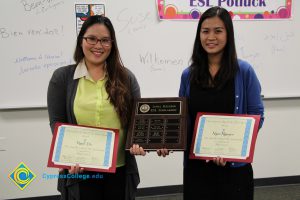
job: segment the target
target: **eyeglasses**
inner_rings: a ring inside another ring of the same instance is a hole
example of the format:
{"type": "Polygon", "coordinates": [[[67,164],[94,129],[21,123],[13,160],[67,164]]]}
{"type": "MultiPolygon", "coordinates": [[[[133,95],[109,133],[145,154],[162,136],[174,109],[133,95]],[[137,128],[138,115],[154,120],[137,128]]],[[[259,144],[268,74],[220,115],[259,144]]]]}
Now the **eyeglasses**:
{"type": "Polygon", "coordinates": [[[106,38],[98,39],[97,37],[93,37],[92,36],[88,37],[83,37],[83,39],[85,39],[88,44],[92,45],[96,45],[98,42],[99,41],[101,45],[106,47],[110,47],[113,41],[114,40],[109,39],[111,38],[106,38]]]}

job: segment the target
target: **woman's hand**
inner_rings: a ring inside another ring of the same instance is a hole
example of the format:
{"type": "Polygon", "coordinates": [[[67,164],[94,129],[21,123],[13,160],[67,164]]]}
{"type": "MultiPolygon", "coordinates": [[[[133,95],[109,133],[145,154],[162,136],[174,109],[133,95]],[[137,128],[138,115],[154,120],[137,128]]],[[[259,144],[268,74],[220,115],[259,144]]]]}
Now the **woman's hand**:
{"type": "MultiPolygon", "coordinates": [[[[157,155],[160,156],[167,157],[165,156],[169,155],[169,151],[170,152],[168,149],[164,148],[160,149],[157,150],[157,155]]],[[[172,151],[171,152],[172,154],[172,151]]]]}
{"type": "Polygon", "coordinates": [[[79,167],[79,164],[74,165],[76,166],[71,166],[71,169],[69,169],[69,173],[72,174],[82,173],[84,170],[84,168],[79,167]]]}
{"type": "Polygon", "coordinates": [[[130,149],[130,153],[133,155],[140,155],[145,156],[146,155],[146,151],[144,151],[144,149],[137,144],[133,144],[131,148],[130,149]]]}
{"type": "Polygon", "coordinates": [[[216,165],[224,167],[226,165],[226,161],[222,160],[224,159],[220,157],[215,157],[217,158],[213,158],[213,161],[216,165]]]}

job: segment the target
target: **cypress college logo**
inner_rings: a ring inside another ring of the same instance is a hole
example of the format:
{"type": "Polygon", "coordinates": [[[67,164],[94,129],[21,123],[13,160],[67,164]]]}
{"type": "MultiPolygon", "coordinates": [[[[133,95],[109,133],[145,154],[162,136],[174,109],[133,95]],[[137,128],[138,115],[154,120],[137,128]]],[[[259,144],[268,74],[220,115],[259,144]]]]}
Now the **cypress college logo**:
{"type": "Polygon", "coordinates": [[[16,185],[17,185],[20,190],[24,190],[36,177],[36,176],[22,161],[8,176],[8,178],[12,180],[15,184],[16,185]]]}

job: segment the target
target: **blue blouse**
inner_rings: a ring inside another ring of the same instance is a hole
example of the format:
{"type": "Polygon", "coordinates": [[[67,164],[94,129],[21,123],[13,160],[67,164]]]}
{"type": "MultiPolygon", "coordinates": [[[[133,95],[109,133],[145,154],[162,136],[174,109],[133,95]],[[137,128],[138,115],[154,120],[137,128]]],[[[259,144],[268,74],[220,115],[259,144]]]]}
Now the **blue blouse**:
{"type": "MultiPolygon", "coordinates": [[[[263,124],[264,120],[264,108],[261,96],[261,88],[260,83],[256,75],[254,70],[248,62],[238,59],[239,69],[235,77],[235,103],[234,114],[252,114],[261,115],[261,119],[260,121],[259,128],[261,128],[263,124]]],[[[180,84],[179,95],[181,97],[185,97],[189,98],[190,94],[190,66],[183,71],[181,78],[181,82],[180,84]]],[[[232,162],[230,167],[237,167],[244,166],[246,163],[240,163],[232,162]]],[[[186,149],[190,149],[189,147],[186,149]]],[[[188,133],[191,134],[193,133],[188,133]]]]}

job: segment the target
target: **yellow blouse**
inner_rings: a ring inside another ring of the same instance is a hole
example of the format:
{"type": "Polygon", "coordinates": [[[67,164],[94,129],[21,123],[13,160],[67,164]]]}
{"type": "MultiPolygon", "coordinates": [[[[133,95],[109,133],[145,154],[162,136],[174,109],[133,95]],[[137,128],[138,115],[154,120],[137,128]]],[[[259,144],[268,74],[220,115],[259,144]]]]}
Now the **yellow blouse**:
{"type": "Polygon", "coordinates": [[[81,62],[77,67],[74,75],[74,79],[79,78],[77,90],[74,102],[74,113],[78,124],[81,125],[94,126],[98,127],[119,129],[119,138],[117,162],[117,167],[124,166],[125,164],[125,140],[124,131],[121,127],[121,123],[118,115],[114,107],[110,102],[108,98],[108,94],[105,88],[105,84],[107,80],[107,75],[102,80],[94,81],[90,76],[87,70],[85,63],[81,62]]]}

